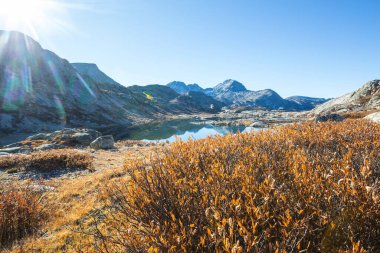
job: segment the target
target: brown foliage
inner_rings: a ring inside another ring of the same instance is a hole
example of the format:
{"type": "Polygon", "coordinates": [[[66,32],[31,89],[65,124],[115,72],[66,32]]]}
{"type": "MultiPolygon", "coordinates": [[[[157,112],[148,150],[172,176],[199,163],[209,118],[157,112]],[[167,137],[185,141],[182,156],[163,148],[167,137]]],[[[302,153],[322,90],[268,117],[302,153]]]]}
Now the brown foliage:
{"type": "Polygon", "coordinates": [[[32,192],[28,188],[20,189],[16,189],[12,187],[0,185],[0,249],[10,246],[16,241],[17,241],[28,235],[35,233],[40,226],[45,216],[45,213],[40,202],[40,196],[39,196],[32,192]]]}
{"type": "Polygon", "coordinates": [[[46,172],[57,169],[92,169],[92,158],[89,154],[85,152],[68,149],[63,149],[59,150],[42,151],[33,153],[29,155],[16,155],[4,156],[0,157],[0,169],[4,169],[15,168],[29,170],[35,170],[39,171],[46,172]]]}
{"type": "Polygon", "coordinates": [[[361,119],[373,113],[378,112],[379,112],[379,110],[373,109],[369,110],[367,110],[353,111],[349,112],[341,113],[341,117],[342,116],[346,119],[361,119]]]}
{"type": "Polygon", "coordinates": [[[342,123],[308,123],[288,126],[252,134],[242,134],[208,138],[203,140],[173,143],[164,155],[154,159],[149,167],[142,162],[125,166],[132,179],[111,186],[105,196],[108,210],[97,216],[96,246],[100,251],[115,252],[125,251],[200,252],[346,252],[378,252],[380,248],[380,168],[380,125],[365,121],[349,120],[342,123]]]}

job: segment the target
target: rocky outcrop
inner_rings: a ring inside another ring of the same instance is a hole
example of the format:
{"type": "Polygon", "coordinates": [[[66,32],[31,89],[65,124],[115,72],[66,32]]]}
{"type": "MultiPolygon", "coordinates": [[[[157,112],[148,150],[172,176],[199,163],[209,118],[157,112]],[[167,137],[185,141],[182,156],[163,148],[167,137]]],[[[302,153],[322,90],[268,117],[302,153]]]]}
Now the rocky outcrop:
{"type": "Polygon", "coordinates": [[[55,144],[61,144],[67,146],[88,146],[93,141],[101,135],[101,133],[95,130],[91,129],[75,129],[68,128],[56,131],[52,133],[40,133],[29,137],[25,140],[33,141],[40,140],[44,140],[49,141],[55,144]]]}
{"type": "Polygon", "coordinates": [[[97,150],[101,149],[105,149],[105,150],[109,149],[113,149],[115,148],[114,143],[114,139],[112,135],[108,135],[106,136],[102,136],[98,138],[90,144],[90,147],[97,150]]]}
{"type": "Polygon", "coordinates": [[[368,110],[380,109],[380,80],[374,80],[367,83],[356,91],[342,96],[331,100],[319,106],[310,112],[313,114],[318,115],[320,114],[339,113],[343,113],[359,111],[368,110]]]}
{"type": "Polygon", "coordinates": [[[380,112],[375,112],[377,113],[373,113],[366,116],[365,119],[367,119],[377,123],[380,123],[380,112]]]}
{"type": "Polygon", "coordinates": [[[29,153],[37,151],[42,151],[55,149],[76,148],[86,148],[90,146],[97,149],[109,149],[114,148],[114,140],[112,135],[102,136],[101,132],[91,129],[75,129],[67,128],[62,130],[61,130],[50,133],[41,133],[34,135],[30,136],[23,141],[22,141],[5,146],[0,149],[0,152],[4,154],[12,154],[29,153]]]}
{"type": "Polygon", "coordinates": [[[326,122],[331,121],[340,122],[344,120],[344,117],[340,116],[342,115],[336,114],[327,114],[323,115],[318,115],[315,119],[316,122],[326,122]]]}

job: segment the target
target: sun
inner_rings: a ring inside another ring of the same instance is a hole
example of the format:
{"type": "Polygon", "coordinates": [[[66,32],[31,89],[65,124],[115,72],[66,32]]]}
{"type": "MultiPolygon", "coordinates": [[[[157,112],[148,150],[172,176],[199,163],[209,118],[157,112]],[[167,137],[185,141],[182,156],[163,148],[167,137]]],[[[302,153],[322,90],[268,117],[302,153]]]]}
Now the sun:
{"type": "Polygon", "coordinates": [[[46,15],[46,11],[48,11],[49,7],[51,1],[47,0],[0,0],[0,15],[4,18],[11,23],[17,23],[21,24],[32,23],[39,19],[44,17],[46,15]]]}
{"type": "Polygon", "coordinates": [[[0,26],[5,29],[22,31],[32,35],[37,39],[41,33],[47,32],[47,30],[56,30],[67,24],[64,18],[68,4],[64,4],[63,0],[0,0],[0,26]]]}

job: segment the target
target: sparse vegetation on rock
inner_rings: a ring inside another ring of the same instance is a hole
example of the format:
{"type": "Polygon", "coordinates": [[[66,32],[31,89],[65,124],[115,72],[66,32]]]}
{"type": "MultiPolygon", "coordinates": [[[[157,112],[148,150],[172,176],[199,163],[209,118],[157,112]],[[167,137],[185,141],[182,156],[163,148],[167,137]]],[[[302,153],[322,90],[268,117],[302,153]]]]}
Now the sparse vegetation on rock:
{"type": "Polygon", "coordinates": [[[64,169],[92,169],[92,159],[90,155],[86,152],[73,150],[69,149],[62,149],[60,150],[52,150],[35,152],[30,155],[16,155],[0,156],[0,169],[22,169],[28,171],[32,171],[47,172],[55,170],[64,169]]]}

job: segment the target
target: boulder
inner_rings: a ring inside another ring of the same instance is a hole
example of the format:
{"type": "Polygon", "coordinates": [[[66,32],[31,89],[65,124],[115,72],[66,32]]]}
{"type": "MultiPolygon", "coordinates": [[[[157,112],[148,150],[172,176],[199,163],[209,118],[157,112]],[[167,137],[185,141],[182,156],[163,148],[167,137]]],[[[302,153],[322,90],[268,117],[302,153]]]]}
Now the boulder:
{"type": "Polygon", "coordinates": [[[373,113],[366,116],[365,119],[367,119],[377,123],[380,123],[380,112],[375,112],[377,113],[373,113]]]}
{"type": "Polygon", "coordinates": [[[57,131],[53,133],[52,134],[52,138],[54,143],[58,143],[63,144],[70,146],[77,146],[75,145],[87,146],[91,144],[95,139],[101,136],[101,133],[95,130],[89,129],[62,129],[64,130],[57,131]]]}
{"type": "Polygon", "coordinates": [[[316,116],[315,121],[318,122],[327,122],[329,121],[340,122],[344,120],[344,117],[338,114],[326,114],[324,115],[320,115],[316,116]]]}
{"type": "Polygon", "coordinates": [[[251,125],[250,123],[250,127],[259,128],[264,128],[268,127],[267,124],[261,121],[257,121],[253,122],[251,125]]]}
{"type": "Polygon", "coordinates": [[[113,149],[115,148],[114,143],[114,139],[112,135],[106,135],[108,136],[103,136],[99,137],[94,141],[90,144],[90,147],[94,149],[113,149]]]}

